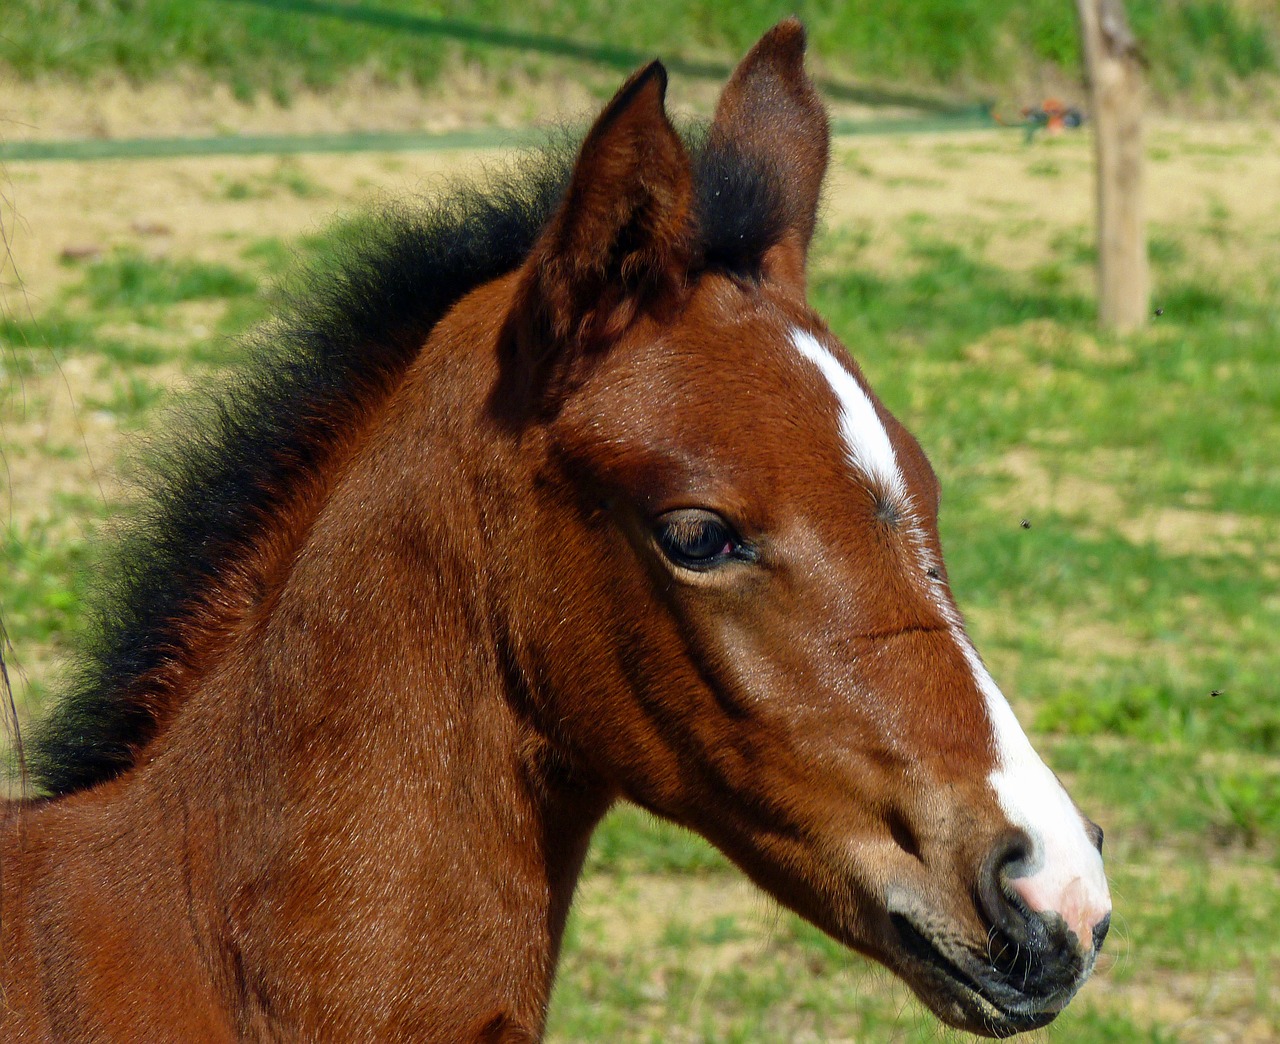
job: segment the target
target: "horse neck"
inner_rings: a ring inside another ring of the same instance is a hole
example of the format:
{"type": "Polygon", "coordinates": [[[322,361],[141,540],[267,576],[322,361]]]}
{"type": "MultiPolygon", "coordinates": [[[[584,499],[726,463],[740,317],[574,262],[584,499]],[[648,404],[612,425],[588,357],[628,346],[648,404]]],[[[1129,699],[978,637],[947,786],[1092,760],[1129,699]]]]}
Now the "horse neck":
{"type": "Polygon", "coordinates": [[[435,1026],[437,1039],[468,1039],[475,1027],[455,1020],[480,1012],[538,1032],[567,910],[589,834],[610,799],[603,789],[573,777],[531,719],[526,678],[507,634],[518,593],[486,567],[485,515],[502,496],[504,448],[478,443],[494,354],[474,347],[497,336],[493,302],[444,324],[350,457],[259,610],[243,624],[227,652],[195,685],[137,768],[115,783],[52,805],[60,817],[80,816],[70,835],[128,836],[131,851],[111,857],[91,843],[65,859],[99,861],[95,874],[153,875],[148,910],[119,911],[145,925],[166,911],[192,926],[202,952],[220,949],[222,986],[239,983],[241,1006],[299,1027],[310,1023],[337,1034],[376,1023],[389,1040],[399,1027],[435,1026]]]}

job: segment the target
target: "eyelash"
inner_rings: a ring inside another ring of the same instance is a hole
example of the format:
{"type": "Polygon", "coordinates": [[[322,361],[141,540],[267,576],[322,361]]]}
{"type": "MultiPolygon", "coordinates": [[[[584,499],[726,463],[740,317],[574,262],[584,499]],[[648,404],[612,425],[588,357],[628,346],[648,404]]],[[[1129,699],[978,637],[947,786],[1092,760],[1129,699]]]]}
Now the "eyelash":
{"type": "Polygon", "coordinates": [[[710,571],[732,560],[751,561],[755,558],[754,551],[742,541],[731,526],[716,513],[700,509],[682,509],[665,513],[656,520],[655,538],[664,555],[677,566],[696,571],[710,571]]]}

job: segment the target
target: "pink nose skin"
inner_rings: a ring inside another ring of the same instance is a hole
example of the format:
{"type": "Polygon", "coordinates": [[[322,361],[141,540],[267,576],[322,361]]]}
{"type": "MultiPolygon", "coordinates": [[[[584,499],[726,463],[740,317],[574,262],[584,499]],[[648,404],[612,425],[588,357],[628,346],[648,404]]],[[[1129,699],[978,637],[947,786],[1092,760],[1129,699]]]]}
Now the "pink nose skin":
{"type": "Polygon", "coordinates": [[[1008,883],[1033,912],[1041,914],[1057,913],[1069,929],[1075,933],[1080,949],[1087,954],[1094,949],[1094,929],[1110,915],[1111,903],[1104,883],[1101,891],[1082,877],[1072,877],[1064,886],[1050,874],[1040,873],[1033,876],[1013,879],[1008,883]]]}

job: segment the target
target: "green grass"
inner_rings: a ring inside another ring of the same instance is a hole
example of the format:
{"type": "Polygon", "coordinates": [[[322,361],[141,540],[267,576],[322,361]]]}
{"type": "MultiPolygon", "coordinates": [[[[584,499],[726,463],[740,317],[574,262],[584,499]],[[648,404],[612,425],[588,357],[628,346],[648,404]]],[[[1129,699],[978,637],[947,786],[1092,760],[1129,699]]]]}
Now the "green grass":
{"type": "Polygon", "coordinates": [[[135,315],[186,301],[238,297],[254,292],[258,286],[255,281],[224,265],[182,260],[175,261],[166,257],[148,258],[134,250],[114,252],[109,258],[95,262],[88,267],[83,281],[76,293],[85,298],[88,305],[97,311],[120,309],[135,315]]]}
{"type": "MultiPolygon", "coordinates": [[[[370,71],[380,80],[432,83],[456,58],[487,63],[500,79],[512,69],[540,70],[537,54],[498,50],[472,43],[217,0],[69,0],[7,0],[0,62],[22,78],[53,75],[87,80],[114,73],[139,83],[191,69],[230,85],[242,97],[265,91],[284,101],[300,86],[327,88],[353,72],[370,71]]],[[[950,85],[969,94],[975,85],[1006,86],[1030,69],[1053,65],[1073,76],[1080,63],[1074,5],[1054,0],[855,0],[844,4],[800,5],[817,55],[829,69],[884,83],[919,82],[950,85]]],[[[517,31],[554,35],[669,55],[674,51],[730,57],[742,53],[764,29],[797,8],[784,0],[700,0],[613,4],[598,0],[561,0],[556,4],[512,5],[490,0],[445,0],[430,6],[430,14],[517,31]]],[[[1280,71],[1280,16],[1265,5],[1219,0],[1128,0],[1127,7],[1160,91],[1220,95],[1230,84],[1280,71]]],[[[414,0],[371,0],[358,6],[422,15],[424,8],[414,0]]]]}
{"type": "MultiPolygon", "coordinates": [[[[916,242],[916,271],[896,279],[850,270],[825,271],[816,282],[818,306],[857,352],[871,379],[928,448],[945,456],[943,529],[951,575],[964,605],[986,616],[1024,614],[1033,625],[992,637],[994,652],[1022,659],[1018,688],[1036,694],[1038,727],[1071,735],[1123,735],[1139,740],[1280,755],[1280,704],[1267,695],[1279,661],[1267,634],[1280,633],[1275,575],[1258,568],[1280,544],[1280,470],[1273,448],[1280,443],[1280,383],[1274,363],[1275,296],[1260,300],[1198,282],[1175,280],[1160,294],[1164,324],[1144,336],[1083,352],[1089,302],[1032,276],[1013,276],[952,243],[916,242]],[[1032,510],[1008,499],[1009,478],[991,463],[1029,450],[1067,491],[1025,531],[1015,522],[1032,510]],[[1161,547],[1158,532],[1160,513],[1240,513],[1250,522],[1237,538],[1218,540],[1211,531],[1194,547],[1161,547]],[[1019,346],[1021,365],[975,362],[965,356],[973,345],[1034,318],[1050,330],[1019,346]],[[1054,639],[1088,623],[1124,639],[1115,653],[1095,650],[1083,666],[1069,663],[1071,644],[1054,639]],[[1113,506],[1071,499],[1073,483],[1105,483],[1113,506]],[[1146,511],[1156,513],[1149,539],[1134,522],[1146,511]]],[[[1154,237],[1157,271],[1184,263],[1187,249],[1168,231],[1154,237]]],[[[1068,268],[1084,260],[1068,238],[1056,263],[1068,268]]]]}
{"type": "Polygon", "coordinates": [[[613,874],[622,874],[635,872],[693,874],[726,872],[732,867],[726,858],[695,835],[681,828],[658,819],[632,806],[620,807],[606,819],[594,837],[587,865],[589,870],[613,874]]]}
{"type": "MultiPolygon", "coordinates": [[[[141,432],[153,423],[167,397],[165,381],[148,375],[150,368],[173,362],[200,367],[227,363],[236,353],[227,340],[194,343],[182,323],[182,306],[195,302],[213,303],[236,333],[264,317],[267,303],[258,293],[258,273],[185,258],[147,257],[134,250],[118,250],[101,259],[70,265],[78,276],[37,315],[0,317],[0,372],[7,380],[0,401],[0,435],[8,423],[49,414],[51,393],[66,387],[65,365],[74,357],[95,360],[95,388],[78,399],[79,420],[53,434],[42,432],[35,450],[53,469],[84,456],[86,417],[95,417],[125,432],[141,432]]],[[[120,506],[95,489],[92,494],[60,494],[40,513],[21,512],[4,527],[0,551],[4,580],[0,587],[0,608],[15,651],[65,651],[85,621],[87,599],[103,557],[101,543],[91,538],[120,506]]],[[[49,686],[36,678],[32,695],[41,698],[49,686]]],[[[4,504],[11,513],[14,505],[6,488],[4,504]]]]}
{"type": "Polygon", "coordinates": [[[324,192],[315,182],[300,171],[297,166],[286,159],[279,162],[271,172],[251,177],[219,178],[225,198],[238,201],[271,198],[281,194],[287,194],[303,199],[323,198],[324,192]]]}
{"type": "Polygon", "coordinates": [[[48,521],[40,521],[20,532],[6,526],[4,544],[0,546],[5,576],[2,601],[6,629],[18,648],[75,633],[84,618],[85,595],[92,575],[91,564],[95,557],[85,536],[68,538],[65,533],[53,533],[48,521]]]}

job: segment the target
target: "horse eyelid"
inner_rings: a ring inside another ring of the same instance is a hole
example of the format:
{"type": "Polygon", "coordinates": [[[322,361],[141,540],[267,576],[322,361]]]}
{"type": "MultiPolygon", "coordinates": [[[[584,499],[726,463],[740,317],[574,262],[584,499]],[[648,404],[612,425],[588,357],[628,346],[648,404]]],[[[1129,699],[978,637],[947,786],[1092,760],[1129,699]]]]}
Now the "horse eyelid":
{"type": "Polygon", "coordinates": [[[749,564],[754,563],[760,558],[758,549],[739,535],[737,529],[718,512],[703,508],[691,508],[665,512],[656,519],[654,532],[657,542],[665,557],[678,567],[701,573],[712,572],[730,561],[737,561],[749,564]],[[662,532],[664,526],[672,524],[669,515],[681,515],[685,512],[700,516],[694,523],[712,524],[723,528],[731,544],[729,553],[700,562],[692,560],[682,561],[678,555],[673,555],[663,539],[662,532]]]}

